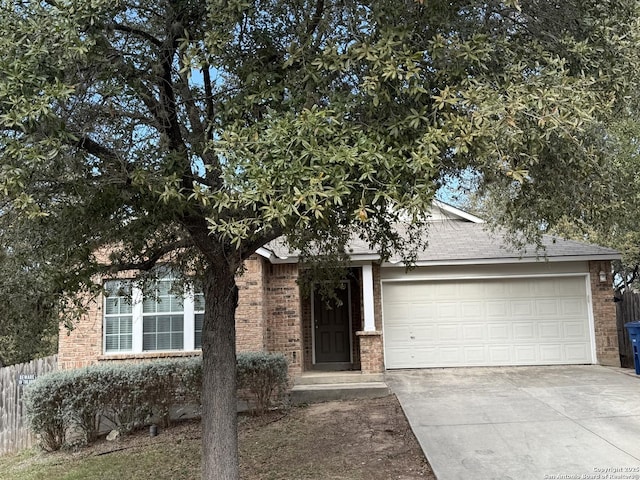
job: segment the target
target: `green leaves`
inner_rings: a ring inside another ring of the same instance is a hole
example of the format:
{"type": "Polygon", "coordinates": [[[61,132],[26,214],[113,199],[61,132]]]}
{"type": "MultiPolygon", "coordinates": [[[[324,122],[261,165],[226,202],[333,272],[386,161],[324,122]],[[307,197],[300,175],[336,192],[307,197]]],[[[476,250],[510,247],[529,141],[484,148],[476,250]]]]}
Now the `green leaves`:
{"type": "Polygon", "coordinates": [[[501,213],[494,219],[509,228],[537,232],[537,225],[555,222],[589,186],[593,176],[607,182],[602,153],[612,116],[619,113],[637,87],[638,5],[634,2],[565,2],[559,5],[528,1],[492,2],[409,2],[401,7],[387,2],[324,2],[320,8],[309,2],[262,2],[259,7],[243,1],[185,4],[179,9],[171,3],[146,0],[138,3],[69,1],[53,3],[0,2],[0,189],[5,207],[65,234],[66,243],[84,245],[78,252],[67,252],[81,271],[83,262],[97,268],[86,252],[103,245],[123,245],[117,258],[124,264],[145,263],[159,250],[170,249],[178,237],[210,238],[211,251],[184,249],[184,256],[211,255],[228,247],[241,257],[280,234],[288,235],[293,243],[327,242],[334,251],[347,236],[325,233],[345,231],[387,252],[406,252],[407,244],[394,233],[392,223],[403,216],[417,220],[409,229],[419,231],[437,187],[447,178],[473,171],[481,191],[504,192],[501,213]],[[77,226],[67,233],[62,226],[70,220],[77,226]],[[145,242],[144,237],[163,238],[167,241],[145,242]]]}

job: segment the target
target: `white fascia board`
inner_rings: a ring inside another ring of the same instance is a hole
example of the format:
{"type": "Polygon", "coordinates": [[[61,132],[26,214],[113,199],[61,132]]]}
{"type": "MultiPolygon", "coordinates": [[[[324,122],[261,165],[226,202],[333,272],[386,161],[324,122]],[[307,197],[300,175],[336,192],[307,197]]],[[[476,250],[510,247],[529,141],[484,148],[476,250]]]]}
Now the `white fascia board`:
{"type": "Polygon", "coordinates": [[[433,202],[434,205],[444,211],[450,214],[471,222],[481,224],[486,222],[480,218],[466,212],[462,210],[442,202],[434,199],[433,202]]]}
{"type": "Polygon", "coordinates": [[[297,263],[299,260],[297,256],[285,257],[279,257],[272,251],[264,247],[260,247],[254,252],[268,260],[273,264],[278,264],[297,263]]]}
{"type": "MultiPolygon", "coordinates": [[[[269,260],[273,264],[290,264],[299,262],[299,256],[282,257],[278,257],[272,252],[267,249],[260,248],[255,252],[258,254],[269,260]]],[[[376,261],[380,260],[380,255],[372,253],[370,254],[358,254],[350,255],[350,260],[355,264],[362,262],[367,262],[376,261]]]]}
{"type": "Polygon", "coordinates": [[[270,250],[264,247],[260,247],[254,252],[257,254],[265,258],[270,260],[275,257],[275,254],[270,250]]]}
{"type": "MultiPolygon", "coordinates": [[[[602,254],[604,255],[577,256],[537,257],[531,257],[521,258],[517,257],[503,258],[477,259],[445,260],[417,261],[410,266],[417,266],[415,267],[430,266],[476,265],[505,264],[538,263],[547,261],[550,262],[565,262],[582,261],[617,260],[621,259],[621,255],[602,254]]],[[[381,265],[383,267],[396,267],[406,265],[400,261],[395,263],[391,262],[386,262],[381,265]]]]}

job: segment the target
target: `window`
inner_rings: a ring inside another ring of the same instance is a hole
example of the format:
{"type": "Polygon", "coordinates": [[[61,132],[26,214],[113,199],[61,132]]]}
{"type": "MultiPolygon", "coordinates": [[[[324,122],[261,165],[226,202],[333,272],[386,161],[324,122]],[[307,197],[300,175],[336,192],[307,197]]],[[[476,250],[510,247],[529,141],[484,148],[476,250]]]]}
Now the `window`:
{"type": "Polygon", "coordinates": [[[138,353],[150,351],[193,350],[202,348],[202,326],[204,314],[204,294],[198,291],[194,293],[188,290],[183,293],[176,292],[173,279],[168,276],[158,278],[143,290],[130,280],[112,280],[105,282],[104,315],[104,353],[138,353]]]}
{"type": "Polygon", "coordinates": [[[154,282],[150,292],[145,292],[143,304],[143,351],[162,350],[182,350],[184,345],[184,303],[182,295],[178,296],[172,290],[172,282],[170,278],[163,278],[154,282]]]}
{"type": "Polygon", "coordinates": [[[122,351],[131,351],[132,347],[132,307],[130,283],[115,280],[105,282],[105,290],[106,290],[104,311],[105,313],[105,352],[122,351]]]}
{"type": "Polygon", "coordinates": [[[196,349],[202,349],[202,332],[204,316],[204,293],[194,293],[194,305],[195,327],[195,334],[194,341],[196,349]]]}

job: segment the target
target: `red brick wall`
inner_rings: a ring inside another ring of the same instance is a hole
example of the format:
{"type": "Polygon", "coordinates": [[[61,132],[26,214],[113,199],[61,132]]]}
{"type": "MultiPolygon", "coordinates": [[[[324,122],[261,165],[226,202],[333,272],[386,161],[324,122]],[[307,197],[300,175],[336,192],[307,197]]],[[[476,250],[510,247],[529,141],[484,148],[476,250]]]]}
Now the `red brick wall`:
{"type": "Polygon", "coordinates": [[[360,342],[361,370],[363,374],[380,373],[384,371],[383,350],[382,334],[378,331],[374,332],[359,331],[358,335],[360,342]]]}
{"type": "Polygon", "coordinates": [[[269,267],[264,258],[254,254],[244,263],[244,270],[236,280],[239,290],[239,301],[236,313],[236,344],[238,352],[253,351],[263,351],[266,345],[265,328],[265,293],[264,270],[269,267]]]}
{"type": "Polygon", "coordinates": [[[80,320],[74,324],[74,329],[69,332],[65,326],[61,325],[59,334],[58,365],[59,369],[70,369],[79,368],[96,363],[102,352],[102,296],[100,298],[89,303],[87,314],[80,320]]]}
{"type": "Polygon", "coordinates": [[[613,300],[614,294],[612,284],[612,279],[611,266],[609,261],[590,261],[589,266],[596,346],[597,363],[602,365],[615,366],[620,367],[620,360],[618,344],[618,337],[616,319],[616,308],[613,300]],[[606,282],[600,282],[599,275],[600,271],[605,272],[607,278],[606,282]]]}
{"type": "Polygon", "coordinates": [[[288,358],[290,375],[295,376],[300,374],[302,370],[302,342],[301,305],[300,290],[297,283],[298,273],[298,264],[274,264],[266,266],[268,270],[265,274],[266,284],[266,317],[267,321],[266,336],[267,351],[284,353],[288,358]]]}
{"type": "MultiPolygon", "coordinates": [[[[130,354],[103,355],[103,298],[100,297],[90,303],[88,312],[81,320],[76,323],[74,330],[68,333],[65,327],[60,328],[58,365],[62,369],[77,368],[93,364],[100,360],[107,361],[114,361],[135,360],[195,355],[196,352],[165,352],[161,353],[149,352],[130,354]]],[[[239,290],[239,303],[236,315],[236,343],[238,351],[263,351],[266,346],[265,318],[266,308],[266,297],[264,277],[266,262],[262,257],[255,255],[245,262],[245,269],[237,279],[237,283],[239,290]]]]}

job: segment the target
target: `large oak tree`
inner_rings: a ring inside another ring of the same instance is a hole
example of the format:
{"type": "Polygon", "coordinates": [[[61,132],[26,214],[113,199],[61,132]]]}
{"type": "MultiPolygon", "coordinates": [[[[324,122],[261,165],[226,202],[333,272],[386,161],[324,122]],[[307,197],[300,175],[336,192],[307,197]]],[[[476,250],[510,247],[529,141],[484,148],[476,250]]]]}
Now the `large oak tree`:
{"type": "Polygon", "coordinates": [[[38,232],[38,254],[49,254],[57,287],[68,296],[95,290],[93,275],[125,270],[148,271],[161,261],[170,261],[188,273],[198,272],[204,287],[206,310],[203,334],[204,381],[203,479],[237,479],[234,312],[239,298],[234,280],[245,259],[266,242],[283,236],[306,257],[318,252],[339,254],[351,234],[365,239],[385,257],[398,250],[410,261],[412,247],[422,237],[426,211],[443,180],[469,170],[477,173],[483,184],[503,187],[507,200],[502,224],[535,236],[537,225],[554,223],[562,213],[588,200],[583,193],[603,171],[601,152],[609,119],[616,113],[635,84],[638,6],[636,1],[578,0],[431,1],[273,0],[0,0],[0,228],[6,232],[38,232]],[[102,264],[94,252],[110,247],[110,261],[102,264]]]}

